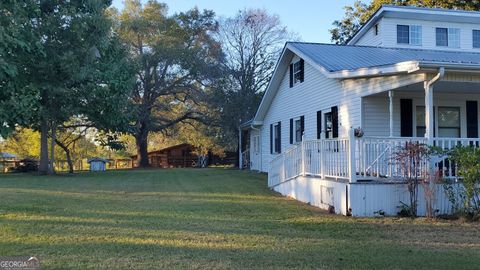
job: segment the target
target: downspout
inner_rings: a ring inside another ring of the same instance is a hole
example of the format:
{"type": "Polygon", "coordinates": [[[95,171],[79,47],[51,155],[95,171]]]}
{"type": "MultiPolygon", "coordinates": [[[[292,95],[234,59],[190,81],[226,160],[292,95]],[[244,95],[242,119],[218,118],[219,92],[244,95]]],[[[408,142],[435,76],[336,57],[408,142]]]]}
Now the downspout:
{"type": "Polygon", "coordinates": [[[426,135],[427,135],[428,145],[433,145],[433,136],[434,132],[433,131],[434,127],[433,118],[433,85],[438,81],[444,78],[445,73],[445,69],[444,67],[440,67],[438,72],[436,76],[429,81],[425,81],[425,99],[426,117],[428,121],[426,121],[428,131],[426,135]]]}
{"type": "Polygon", "coordinates": [[[443,79],[445,74],[445,69],[444,67],[440,67],[438,72],[436,76],[429,81],[427,82],[427,86],[431,86],[439,80],[443,79]]]}

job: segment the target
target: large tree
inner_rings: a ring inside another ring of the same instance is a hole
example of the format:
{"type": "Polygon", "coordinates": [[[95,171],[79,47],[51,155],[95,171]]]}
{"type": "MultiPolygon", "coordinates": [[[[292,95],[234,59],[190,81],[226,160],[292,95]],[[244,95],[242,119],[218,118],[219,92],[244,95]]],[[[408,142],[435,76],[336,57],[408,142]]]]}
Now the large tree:
{"type": "Polygon", "coordinates": [[[11,130],[17,126],[28,126],[40,131],[40,173],[52,172],[57,129],[61,127],[73,117],[84,116],[98,128],[117,129],[123,118],[129,89],[128,84],[132,77],[123,62],[122,49],[119,42],[112,33],[110,20],[105,14],[106,8],[111,4],[111,0],[81,0],[77,1],[45,0],[16,1],[9,0],[2,3],[1,10],[2,30],[0,39],[5,39],[6,43],[0,46],[0,51],[2,55],[0,81],[2,88],[2,99],[0,115],[7,115],[1,124],[3,131],[11,130]],[[48,149],[48,142],[49,136],[51,143],[49,160],[48,149]]]}
{"type": "Polygon", "coordinates": [[[254,116],[274,69],[275,64],[286,41],[295,37],[281,24],[278,16],[269,14],[265,9],[248,9],[239,12],[233,17],[225,19],[221,23],[219,38],[222,43],[222,48],[226,55],[224,66],[226,73],[226,79],[217,99],[221,115],[221,124],[223,131],[223,142],[229,148],[234,150],[237,146],[237,131],[240,124],[250,119],[254,116]]]}
{"type": "Polygon", "coordinates": [[[32,112],[35,108],[37,93],[28,80],[28,73],[25,72],[25,63],[31,58],[31,52],[39,48],[37,36],[33,33],[34,23],[33,18],[37,16],[38,10],[34,0],[25,0],[21,1],[13,0],[0,1],[0,136],[6,137],[14,130],[16,125],[25,125],[31,122],[32,118],[32,112]]]}
{"type": "Polygon", "coordinates": [[[427,7],[467,10],[480,10],[480,1],[476,0],[468,1],[440,0],[374,0],[368,3],[361,1],[355,1],[354,6],[345,6],[345,16],[340,20],[333,21],[334,28],[330,29],[331,36],[331,40],[337,44],[343,44],[347,42],[371,16],[371,15],[383,5],[387,4],[391,5],[427,7]]]}
{"type": "Polygon", "coordinates": [[[144,6],[137,0],[126,0],[124,9],[119,13],[112,15],[117,19],[118,32],[125,44],[129,46],[130,50],[131,65],[135,66],[137,73],[137,82],[133,90],[132,101],[135,106],[135,123],[131,133],[135,136],[138,160],[137,164],[141,167],[149,167],[148,154],[148,135],[152,132],[160,132],[188,119],[195,119],[201,117],[195,109],[196,103],[202,100],[203,93],[214,81],[222,54],[219,43],[211,36],[218,28],[212,11],[205,11],[201,12],[196,8],[184,13],[169,16],[167,12],[167,5],[154,1],[148,1],[144,6]]]}

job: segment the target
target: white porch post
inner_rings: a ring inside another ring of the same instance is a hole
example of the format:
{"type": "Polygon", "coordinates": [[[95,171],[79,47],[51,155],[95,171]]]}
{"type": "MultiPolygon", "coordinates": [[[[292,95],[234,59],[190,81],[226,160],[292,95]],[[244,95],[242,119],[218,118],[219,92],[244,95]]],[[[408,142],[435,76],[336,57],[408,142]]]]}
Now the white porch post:
{"type": "Polygon", "coordinates": [[[304,176],[306,175],[305,166],[306,157],[305,152],[305,141],[304,143],[305,137],[303,133],[302,135],[301,148],[302,164],[302,176],[304,176]]]}
{"type": "Polygon", "coordinates": [[[239,147],[238,145],[239,149],[239,169],[242,170],[243,168],[242,151],[242,132],[240,127],[239,129],[239,147]]]}
{"type": "Polygon", "coordinates": [[[427,140],[428,145],[433,145],[434,137],[434,120],[433,97],[433,86],[437,81],[442,80],[445,74],[445,67],[439,67],[438,74],[429,81],[427,79],[424,83],[425,93],[425,117],[426,131],[425,136],[427,140]]]}
{"type": "Polygon", "coordinates": [[[433,116],[434,112],[433,105],[433,86],[430,82],[426,82],[424,83],[425,93],[425,117],[426,131],[425,136],[427,140],[428,145],[433,145],[434,129],[434,120],[433,116]]]}
{"type": "Polygon", "coordinates": [[[389,101],[389,136],[392,137],[393,137],[393,95],[394,95],[392,90],[391,89],[388,93],[389,101]]]}
{"type": "Polygon", "coordinates": [[[349,146],[348,159],[349,165],[350,183],[355,183],[356,181],[356,163],[355,152],[356,150],[355,145],[356,147],[355,133],[353,128],[352,127],[349,131],[348,142],[349,146]]]}

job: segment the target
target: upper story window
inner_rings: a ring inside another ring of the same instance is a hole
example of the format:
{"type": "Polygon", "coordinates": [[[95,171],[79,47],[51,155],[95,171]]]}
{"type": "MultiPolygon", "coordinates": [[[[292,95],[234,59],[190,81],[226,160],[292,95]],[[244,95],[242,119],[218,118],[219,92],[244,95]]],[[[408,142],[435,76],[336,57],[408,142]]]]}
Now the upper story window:
{"type": "Polygon", "coordinates": [[[473,43],[473,48],[480,48],[480,30],[473,30],[473,35],[472,39],[473,43]]]}
{"type": "Polygon", "coordinates": [[[302,68],[300,61],[297,61],[293,66],[294,84],[300,83],[301,81],[301,74],[303,70],[303,66],[302,68]]]}
{"type": "Polygon", "coordinates": [[[397,25],[397,43],[399,44],[420,45],[422,44],[422,27],[417,25],[397,25]]]}
{"type": "Polygon", "coordinates": [[[374,30],[374,35],[377,36],[378,36],[379,32],[379,27],[378,22],[376,25],[375,23],[374,30]]]}
{"type": "Polygon", "coordinates": [[[300,60],[292,64],[290,64],[290,87],[292,87],[297,84],[302,83],[304,80],[304,61],[305,60],[301,59],[300,60]]]}
{"type": "Polygon", "coordinates": [[[436,28],[436,45],[439,46],[458,48],[460,47],[460,29],[456,28],[436,28]]]}

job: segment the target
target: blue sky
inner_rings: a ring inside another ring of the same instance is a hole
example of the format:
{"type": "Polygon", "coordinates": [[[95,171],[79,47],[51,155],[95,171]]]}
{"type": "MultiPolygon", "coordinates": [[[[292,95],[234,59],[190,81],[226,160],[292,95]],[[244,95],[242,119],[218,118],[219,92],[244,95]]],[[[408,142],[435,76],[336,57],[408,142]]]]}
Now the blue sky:
{"type": "MultiPolygon", "coordinates": [[[[352,5],[355,0],[232,0],[160,0],[168,5],[170,13],[185,11],[195,6],[201,9],[209,9],[214,10],[217,15],[225,17],[232,16],[239,10],[246,8],[265,8],[271,13],[278,14],[283,24],[287,26],[289,30],[298,34],[303,41],[330,43],[330,34],[328,30],[332,27],[332,22],[343,17],[344,12],[343,7],[347,5],[352,5]]],[[[123,5],[124,0],[113,0],[113,5],[120,9],[123,5]]]]}

